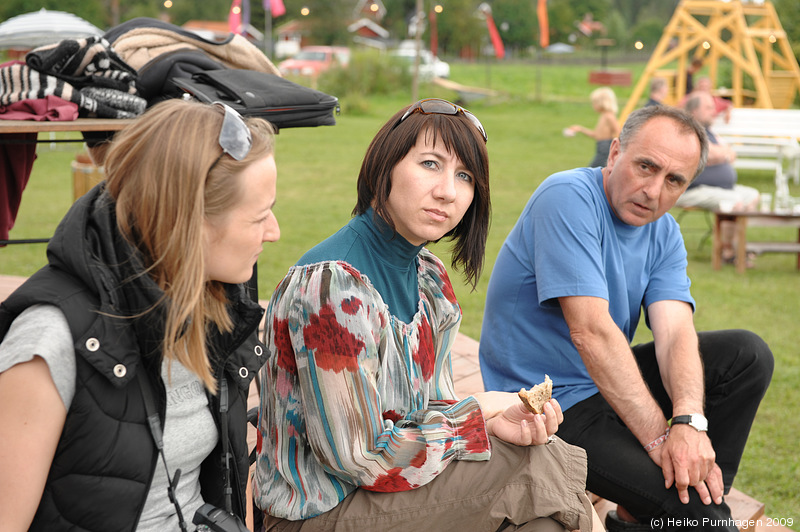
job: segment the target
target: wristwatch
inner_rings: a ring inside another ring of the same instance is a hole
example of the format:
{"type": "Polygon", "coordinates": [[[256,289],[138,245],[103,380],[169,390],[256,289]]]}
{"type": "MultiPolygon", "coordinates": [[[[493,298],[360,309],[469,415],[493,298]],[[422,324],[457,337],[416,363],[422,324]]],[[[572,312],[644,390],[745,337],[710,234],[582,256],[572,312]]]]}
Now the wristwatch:
{"type": "Polygon", "coordinates": [[[670,422],[670,426],[678,424],[687,424],[698,431],[708,431],[708,421],[702,414],[696,413],[694,414],[674,416],[670,422]]]}

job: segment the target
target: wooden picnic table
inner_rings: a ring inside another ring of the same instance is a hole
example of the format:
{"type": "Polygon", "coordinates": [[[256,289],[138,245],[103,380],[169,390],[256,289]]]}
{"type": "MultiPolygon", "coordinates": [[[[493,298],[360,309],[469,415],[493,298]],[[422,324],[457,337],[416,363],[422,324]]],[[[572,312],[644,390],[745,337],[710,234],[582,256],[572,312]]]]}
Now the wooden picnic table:
{"type": "Polygon", "coordinates": [[[716,270],[720,269],[722,261],[721,225],[722,221],[732,221],[736,227],[735,231],[737,244],[735,260],[736,271],[743,274],[746,270],[746,260],[748,252],[761,253],[774,252],[797,253],[797,268],[800,269],[800,211],[784,212],[776,212],[742,211],[726,212],[714,211],[715,220],[712,230],[712,268],[716,270]],[[798,228],[798,237],[796,242],[782,241],[747,241],[747,230],[748,226],[758,226],[789,227],[798,228]]]}
{"type": "MultiPolygon", "coordinates": [[[[23,142],[18,139],[7,139],[3,135],[14,134],[66,132],[74,132],[78,133],[89,132],[112,132],[121,130],[132,123],[134,119],[83,118],[70,121],[46,121],[24,120],[6,120],[0,119],[0,143],[16,143],[23,142]]],[[[47,242],[50,238],[40,238],[42,239],[6,240],[0,241],[0,244],[32,243],[47,242]]],[[[61,142],[84,142],[83,136],[72,139],[62,139],[61,142]]],[[[52,142],[52,140],[37,140],[37,142],[52,142]]]]}
{"type": "Polygon", "coordinates": [[[63,132],[86,132],[119,131],[131,123],[134,119],[81,118],[71,121],[44,121],[22,120],[4,120],[0,119],[0,134],[15,133],[63,132]]]}

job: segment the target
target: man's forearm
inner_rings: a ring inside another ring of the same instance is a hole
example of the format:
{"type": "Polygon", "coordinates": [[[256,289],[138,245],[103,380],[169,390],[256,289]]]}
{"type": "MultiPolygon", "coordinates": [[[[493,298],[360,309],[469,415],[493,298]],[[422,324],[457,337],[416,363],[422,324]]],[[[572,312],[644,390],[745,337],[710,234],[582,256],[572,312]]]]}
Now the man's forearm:
{"type": "Polygon", "coordinates": [[[617,338],[607,338],[588,341],[579,346],[578,350],[582,357],[591,376],[606,400],[622,419],[643,446],[655,440],[665,432],[666,420],[659,406],[653,397],[643,379],[637,363],[623,334],[617,330],[617,338]]]}
{"type": "Polygon", "coordinates": [[[688,305],[677,302],[664,302],[658,305],[653,305],[649,310],[651,324],[653,328],[656,353],[663,383],[673,403],[673,415],[696,413],[702,413],[704,409],[704,373],[700,356],[697,335],[692,322],[690,309],[688,305]]]}

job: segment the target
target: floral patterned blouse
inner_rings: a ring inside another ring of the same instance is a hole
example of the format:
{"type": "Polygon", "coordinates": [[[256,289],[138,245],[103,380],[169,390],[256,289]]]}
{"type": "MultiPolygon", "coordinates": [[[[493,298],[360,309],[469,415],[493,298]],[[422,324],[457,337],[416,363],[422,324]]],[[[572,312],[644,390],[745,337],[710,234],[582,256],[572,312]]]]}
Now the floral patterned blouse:
{"type": "Polygon", "coordinates": [[[293,520],[309,518],[331,510],[356,488],[385,492],[410,490],[432,481],[452,460],[489,460],[490,447],[480,406],[473,396],[458,402],[453,387],[450,353],[462,315],[443,264],[425,248],[415,256],[419,295],[418,310],[409,324],[395,318],[368,278],[345,261],[325,261],[292,268],[274,292],[267,311],[266,338],[270,353],[261,375],[261,399],[254,492],[256,504],[271,516],[293,520]]]}

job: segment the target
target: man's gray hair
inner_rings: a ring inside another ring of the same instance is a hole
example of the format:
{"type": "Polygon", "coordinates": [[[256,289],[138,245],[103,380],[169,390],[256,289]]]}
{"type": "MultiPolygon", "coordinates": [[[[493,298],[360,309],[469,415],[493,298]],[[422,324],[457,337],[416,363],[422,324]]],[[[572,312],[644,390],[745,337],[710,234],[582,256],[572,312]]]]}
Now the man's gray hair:
{"type": "Polygon", "coordinates": [[[650,92],[652,93],[662,89],[662,88],[666,87],[667,83],[665,79],[660,77],[653,77],[650,83],[650,92]]]}
{"type": "Polygon", "coordinates": [[[646,123],[657,117],[664,117],[672,120],[678,127],[681,133],[689,135],[694,134],[700,144],[700,159],[695,174],[692,179],[696,178],[705,168],[708,156],[708,140],[705,130],[702,125],[687,112],[681,109],[669,106],[654,105],[641,108],[631,113],[625,122],[619,135],[620,150],[624,151],[629,143],[646,123]]]}
{"type": "Polygon", "coordinates": [[[687,99],[685,103],[684,108],[687,113],[692,113],[701,106],[704,92],[700,94],[693,94],[687,99]]]}

